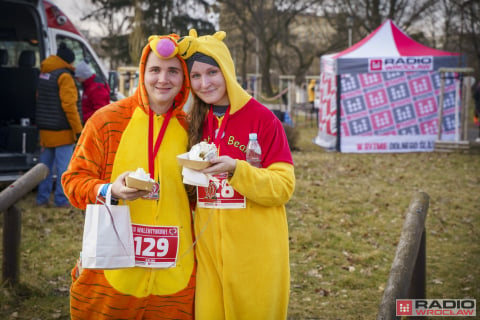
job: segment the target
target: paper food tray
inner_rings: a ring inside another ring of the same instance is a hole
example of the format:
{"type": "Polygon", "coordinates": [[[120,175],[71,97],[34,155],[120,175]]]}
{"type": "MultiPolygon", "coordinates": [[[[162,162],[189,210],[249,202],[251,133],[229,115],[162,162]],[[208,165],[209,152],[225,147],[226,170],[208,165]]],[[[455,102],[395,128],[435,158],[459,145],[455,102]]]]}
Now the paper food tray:
{"type": "Polygon", "coordinates": [[[190,160],[188,152],[177,156],[177,160],[179,164],[190,169],[197,170],[201,170],[210,166],[211,165],[209,161],[190,160]]]}
{"type": "Polygon", "coordinates": [[[138,189],[139,190],[152,191],[154,186],[154,184],[152,181],[148,181],[142,180],[129,176],[128,176],[124,179],[126,179],[126,186],[132,188],[138,189]]]}

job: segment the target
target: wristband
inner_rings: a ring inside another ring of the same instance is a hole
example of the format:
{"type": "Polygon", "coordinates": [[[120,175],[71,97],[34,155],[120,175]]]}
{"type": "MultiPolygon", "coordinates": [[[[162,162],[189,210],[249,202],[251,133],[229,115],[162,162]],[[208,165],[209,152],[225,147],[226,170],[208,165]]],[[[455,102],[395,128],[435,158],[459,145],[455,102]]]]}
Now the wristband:
{"type": "Polygon", "coordinates": [[[112,184],[110,183],[106,183],[108,184],[103,184],[99,190],[99,195],[103,197],[106,197],[107,191],[109,187],[112,184]]]}

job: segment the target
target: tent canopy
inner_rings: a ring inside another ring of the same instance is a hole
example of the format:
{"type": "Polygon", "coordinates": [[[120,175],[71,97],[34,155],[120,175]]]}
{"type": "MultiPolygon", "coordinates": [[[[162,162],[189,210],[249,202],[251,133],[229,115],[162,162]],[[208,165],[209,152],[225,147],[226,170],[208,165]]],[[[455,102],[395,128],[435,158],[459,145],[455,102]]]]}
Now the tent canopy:
{"type": "MultiPolygon", "coordinates": [[[[439,126],[438,105],[442,82],[438,69],[442,67],[456,68],[465,65],[464,55],[433,49],[416,42],[403,32],[390,20],[386,20],[383,24],[362,40],[346,50],[321,57],[321,79],[318,93],[319,131],[314,143],[331,150],[338,150],[344,152],[405,152],[432,151],[439,126]]],[[[442,140],[453,140],[455,132],[459,127],[458,118],[460,105],[459,80],[452,75],[445,78],[443,106],[443,114],[440,125],[442,126],[442,140]]]]}
{"type": "Polygon", "coordinates": [[[354,45],[340,52],[322,56],[322,71],[336,74],[351,73],[361,73],[395,71],[432,71],[442,67],[456,67],[464,63],[460,62],[461,55],[458,53],[448,52],[431,48],[417,42],[411,38],[395,25],[392,20],[388,19],[369,35],[354,45]]]}

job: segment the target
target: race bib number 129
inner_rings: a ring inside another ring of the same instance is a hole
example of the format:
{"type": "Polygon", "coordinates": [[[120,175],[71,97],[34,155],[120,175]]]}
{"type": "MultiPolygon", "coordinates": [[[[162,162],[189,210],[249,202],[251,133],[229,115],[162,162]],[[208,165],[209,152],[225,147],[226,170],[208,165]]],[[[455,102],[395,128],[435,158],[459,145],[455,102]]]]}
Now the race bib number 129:
{"type": "Polygon", "coordinates": [[[168,268],[175,267],[178,253],[179,243],[179,228],[176,226],[155,226],[132,224],[135,253],[135,265],[139,267],[158,268],[168,268]]]}

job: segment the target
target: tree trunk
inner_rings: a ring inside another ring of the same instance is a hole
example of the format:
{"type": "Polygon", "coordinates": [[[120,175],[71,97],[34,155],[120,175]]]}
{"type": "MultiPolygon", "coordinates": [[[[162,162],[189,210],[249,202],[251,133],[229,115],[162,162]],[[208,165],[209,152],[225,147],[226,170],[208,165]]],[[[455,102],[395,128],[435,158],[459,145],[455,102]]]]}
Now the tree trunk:
{"type": "Polygon", "coordinates": [[[145,38],[144,33],[142,21],[143,21],[143,16],[141,8],[141,0],[135,0],[135,13],[134,17],[133,30],[129,37],[129,53],[132,61],[138,61],[143,47],[144,39],[145,38]]]}

